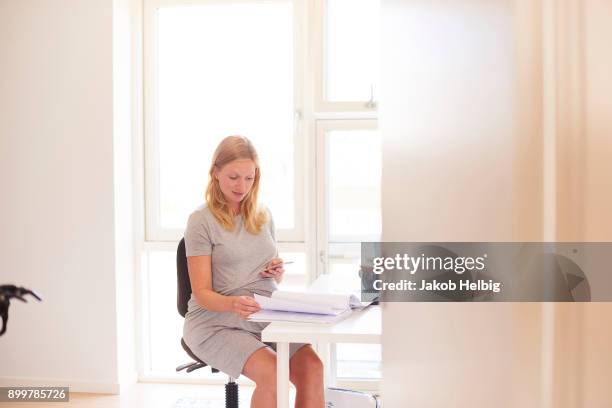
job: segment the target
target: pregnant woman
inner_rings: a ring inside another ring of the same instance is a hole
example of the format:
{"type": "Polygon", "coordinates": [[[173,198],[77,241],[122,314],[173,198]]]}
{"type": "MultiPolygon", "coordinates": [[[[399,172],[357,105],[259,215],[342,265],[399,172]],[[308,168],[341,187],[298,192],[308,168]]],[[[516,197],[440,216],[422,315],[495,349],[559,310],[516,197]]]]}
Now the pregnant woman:
{"type": "MultiPolygon", "coordinates": [[[[257,204],[261,173],[256,151],[247,137],[231,136],[224,139],[215,151],[209,173],[209,180],[206,192],[206,203],[190,215],[185,233],[185,240],[192,293],[185,318],[183,338],[191,350],[203,361],[235,378],[242,374],[254,381],[256,385],[251,402],[251,408],[270,408],[276,406],[276,362],[275,343],[261,343],[261,332],[269,323],[253,322],[245,319],[260,309],[252,294],[270,296],[282,279],[284,271],[282,259],[278,258],[273,220],[270,212],[257,204]]],[[[323,365],[310,344],[290,344],[290,380],[296,387],[296,407],[324,408],[323,365]]]]}

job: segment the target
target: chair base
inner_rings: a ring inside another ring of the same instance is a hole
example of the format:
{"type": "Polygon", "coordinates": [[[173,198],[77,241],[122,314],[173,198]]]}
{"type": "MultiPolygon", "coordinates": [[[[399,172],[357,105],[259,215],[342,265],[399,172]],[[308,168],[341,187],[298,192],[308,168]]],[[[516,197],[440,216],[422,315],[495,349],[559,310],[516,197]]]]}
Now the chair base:
{"type": "Polygon", "coordinates": [[[239,401],[238,384],[230,378],[229,382],[225,384],[225,404],[226,408],[239,408],[239,401]]]}
{"type": "MultiPolygon", "coordinates": [[[[228,381],[225,385],[225,404],[226,408],[239,408],[239,400],[238,385],[233,377],[229,377],[228,381]]],[[[181,365],[175,368],[177,372],[184,370],[188,373],[207,366],[207,364],[198,358],[189,348],[182,338],[181,340],[181,344],[183,348],[190,357],[195,360],[181,365]]],[[[218,369],[211,367],[211,371],[214,373],[219,373],[218,369]]]]}

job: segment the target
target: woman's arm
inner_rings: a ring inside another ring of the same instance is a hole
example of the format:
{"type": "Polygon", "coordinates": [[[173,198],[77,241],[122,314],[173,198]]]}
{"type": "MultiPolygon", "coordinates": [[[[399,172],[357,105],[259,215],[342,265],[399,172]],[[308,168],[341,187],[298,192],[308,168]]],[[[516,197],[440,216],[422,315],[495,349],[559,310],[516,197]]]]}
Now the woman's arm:
{"type": "Polygon", "coordinates": [[[211,255],[206,256],[193,256],[187,257],[188,264],[188,268],[192,291],[198,304],[205,309],[220,312],[234,312],[245,318],[251,314],[260,310],[258,303],[252,297],[246,296],[228,296],[222,295],[214,291],[212,287],[211,255]]]}

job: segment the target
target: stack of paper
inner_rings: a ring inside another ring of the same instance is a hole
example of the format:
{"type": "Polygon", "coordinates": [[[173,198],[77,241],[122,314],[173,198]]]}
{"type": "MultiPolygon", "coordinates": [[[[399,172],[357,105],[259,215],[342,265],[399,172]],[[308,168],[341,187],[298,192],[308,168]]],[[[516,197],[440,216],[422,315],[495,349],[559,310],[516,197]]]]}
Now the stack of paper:
{"type": "Polygon", "coordinates": [[[286,321],[320,323],[334,323],[348,316],[353,309],[366,307],[368,303],[362,303],[355,295],[319,292],[310,290],[302,292],[276,290],[270,298],[255,294],[255,299],[261,307],[260,311],[250,315],[249,320],[266,322],[277,321],[286,321]]]}

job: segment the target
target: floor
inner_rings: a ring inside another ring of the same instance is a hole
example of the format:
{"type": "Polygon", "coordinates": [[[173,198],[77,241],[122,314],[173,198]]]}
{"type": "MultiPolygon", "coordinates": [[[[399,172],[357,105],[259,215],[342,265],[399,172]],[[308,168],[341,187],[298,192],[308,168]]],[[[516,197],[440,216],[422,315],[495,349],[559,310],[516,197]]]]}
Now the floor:
{"type": "MultiPolygon", "coordinates": [[[[189,408],[224,408],[224,387],[211,385],[162,384],[148,383],[138,383],[131,386],[123,395],[112,395],[77,393],[70,393],[70,402],[62,403],[53,402],[45,403],[41,402],[35,403],[0,403],[0,408],[58,408],[62,407],[81,408],[189,408]]],[[[249,408],[250,400],[254,387],[242,385],[239,390],[240,408],[249,408]]]]}

